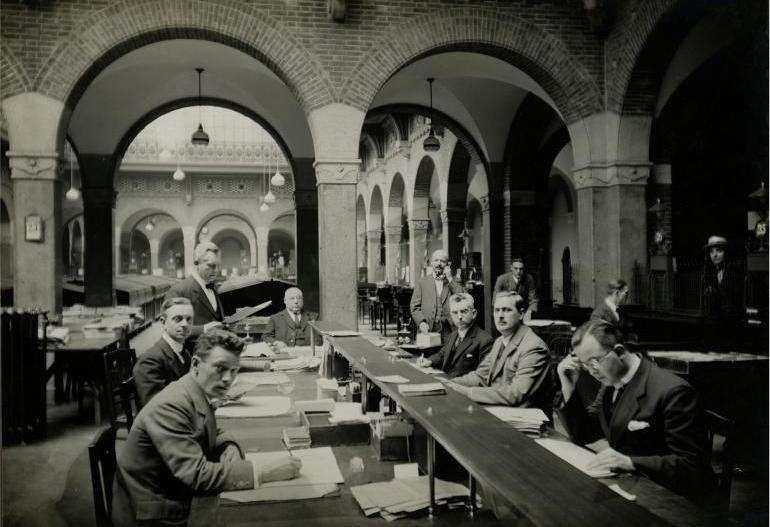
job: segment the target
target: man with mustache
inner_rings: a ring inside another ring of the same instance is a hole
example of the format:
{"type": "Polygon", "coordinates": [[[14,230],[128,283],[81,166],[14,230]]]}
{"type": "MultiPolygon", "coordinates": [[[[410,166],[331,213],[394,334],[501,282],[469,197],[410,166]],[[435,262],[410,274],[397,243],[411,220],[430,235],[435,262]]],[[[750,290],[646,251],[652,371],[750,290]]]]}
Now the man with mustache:
{"type": "Polygon", "coordinates": [[[452,294],[462,293],[463,289],[460,285],[452,281],[451,270],[449,266],[449,258],[447,252],[439,249],[433,252],[431,259],[431,265],[432,273],[416,281],[410,304],[411,315],[420,333],[436,332],[441,333],[442,343],[446,342],[449,334],[453,331],[449,311],[449,299],[452,294]]]}

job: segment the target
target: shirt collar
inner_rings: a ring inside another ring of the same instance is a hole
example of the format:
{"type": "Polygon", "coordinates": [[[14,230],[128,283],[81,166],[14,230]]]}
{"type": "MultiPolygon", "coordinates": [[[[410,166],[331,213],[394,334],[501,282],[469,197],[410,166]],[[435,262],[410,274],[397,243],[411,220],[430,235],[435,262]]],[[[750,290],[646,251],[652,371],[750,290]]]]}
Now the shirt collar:
{"type": "Polygon", "coordinates": [[[629,383],[639,369],[641,363],[641,359],[637,355],[633,353],[629,353],[629,362],[630,360],[629,368],[625,375],[621,378],[619,382],[613,385],[616,389],[620,389],[629,383]]]}
{"type": "Polygon", "coordinates": [[[164,331],[162,334],[162,338],[168,343],[171,348],[176,354],[181,355],[183,347],[183,343],[179,343],[172,338],[164,331]]]}
{"type": "Polygon", "coordinates": [[[458,327],[458,335],[460,339],[460,340],[464,340],[465,337],[470,330],[471,329],[470,326],[464,329],[459,329],[458,327]]]}

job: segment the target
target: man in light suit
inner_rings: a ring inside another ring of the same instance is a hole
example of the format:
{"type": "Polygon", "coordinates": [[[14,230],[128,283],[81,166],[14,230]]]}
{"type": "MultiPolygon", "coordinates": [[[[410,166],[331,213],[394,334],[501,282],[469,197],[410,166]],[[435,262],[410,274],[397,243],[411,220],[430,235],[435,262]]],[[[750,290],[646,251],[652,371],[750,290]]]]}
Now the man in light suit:
{"type": "Polygon", "coordinates": [[[527,321],[531,319],[532,313],[537,313],[539,300],[534,279],[531,274],[525,273],[525,266],[522,258],[513,258],[510,267],[512,271],[500,275],[497,279],[494,288],[494,293],[505,291],[518,293],[526,302],[526,311],[523,320],[527,321]]]}
{"type": "Polygon", "coordinates": [[[205,241],[198,244],[194,250],[194,268],[188,277],[172,286],[165,295],[165,300],[178,297],[188,298],[191,302],[194,312],[193,325],[190,333],[193,339],[212,328],[220,326],[224,316],[222,304],[217,293],[215,279],[219,276],[221,267],[221,258],[219,249],[213,242],[205,241]]]}
{"type": "Polygon", "coordinates": [[[621,326],[621,320],[618,311],[618,307],[626,302],[629,290],[626,282],[621,279],[610,281],[607,288],[607,295],[601,305],[597,306],[590,315],[590,321],[596,321],[603,320],[620,328],[621,326]]]}
{"type": "Polygon", "coordinates": [[[517,406],[522,407],[538,407],[550,413],[553,392],[548,373],[550,363],[548,349],[545,343],[528,327],[521,321],[526,308],[524,299],[516,293],[502,292],[495,295],[494,304],[494,319],[497,330],[502,334],[495,342],[490,352],[475,371],[454,379],[448,385],[479,403],[517,406]]]}
{"type": "Polygon", "coordinates": [[[432,254],[431,261],[432,272],[429,276],[423,277],[416,281],[410,304],[411,315],[420,333],[440,332],[444,344],[452,330],[452,326],[450,320],[448,300],[451,294],[464,292],[462,287],[453,281],[449,264],[448,254],[442,250],[437,250],[432,254]]]}
{"type": "Polygon", "coordinates": [[[637,470],[659,483],[695,501],[706,503],[713,497],[714,479],[709,460],[710,451],[703,417],[695,390],[683,379],[626,350],[619,329],[606,321],[590,321],[578,329],[572,339],[573,353],[562,360],[557,369],[565,402],[558,413],[573,442],[583,445],[606,437],[610,447],[600,452],[589,467],[600,471],[626,472],[637,470]],[[603,384],[595,401],[587,410],[575,394],[576,380],[586,371],[603,384]]]}
{"type": "Polygon", "coordinates": [[[476,369],[490,351],[493,343],[492,337],[485,331],[475,324],[475,318],[477,313],[472,296],[466,293],[459,293],[451,296],[449,300],[450,312],[455,328],[442,348],[436,353],[426,358],[418,358],[418,365],[425,367],[433,367],[438,368],[445,372],[449,378],[458,377],[476,369]]]}
{"type": "Polygon", "coordinates": [[[308,323],[308,316],[303,310],[304,304],[303,293],[299,288],[291,287],[285,291],[284,300],[286,309],[271,316],[266,329],[262,337],[263,341],[270,343],[275,343],[278,347],[310,345],[310,333],[312,329],[308,323]]]}
{"type": "Polygon", "coordinates": [[[170,383],[180,378],[189,371],[191,362],[191,355],[185,347],[185,339],[189,336],[194,314],[190,299],[179,297],[166,300],[163,304],[160,319],[162,327],[161,338],[153,345],[140,355],[133,369],[133,374],[140,405],[145,406],[150,399],[170,383]]]}
{"type": "Polygon", "coordinates": [[[298,459],[287,456],[259,466],[243,458],[240,448],[228,434],[217,430],[213,403],[224,397],[237,375],[243,341],[231,333],[216,329],[201,336],[197,342],[190,372],[161,391],[139,413],[129,433],[118,461],[120,483],[128,492],[137,522],[141,525],[186,525],[193,496],[215,495],[223,491],[255,488],[264,482],[291,479],[299,473],[302,464],[298,459]]]}

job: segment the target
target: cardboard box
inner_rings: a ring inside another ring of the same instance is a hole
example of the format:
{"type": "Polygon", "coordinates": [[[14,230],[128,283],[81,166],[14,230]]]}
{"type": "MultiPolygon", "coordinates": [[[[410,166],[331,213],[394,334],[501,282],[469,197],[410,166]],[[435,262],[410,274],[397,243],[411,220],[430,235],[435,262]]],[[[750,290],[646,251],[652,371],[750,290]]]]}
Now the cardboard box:
{"type": "Polygon", "coordinates": [[[368,444],[370,441],[370,427],[368,423],[356,423],[334,424],[329,422],[329,413],[325,413],[309,414],[301,413],[300,416],[302,426],[307,426],[310,432],[312,447],[368,444]]]}

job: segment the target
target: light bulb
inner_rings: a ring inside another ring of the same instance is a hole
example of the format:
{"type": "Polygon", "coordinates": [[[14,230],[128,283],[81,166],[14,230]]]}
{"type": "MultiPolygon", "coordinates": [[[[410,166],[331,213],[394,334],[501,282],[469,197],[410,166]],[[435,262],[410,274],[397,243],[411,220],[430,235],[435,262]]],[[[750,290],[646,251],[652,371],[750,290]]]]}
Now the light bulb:
{"type": "Polygon", "coordinates": [[[268,204],[264,202],[260,205],[259,210],[262,212],[267,212],[270,208],[268,204]]]}
{"type": "Polygon", "coordinates": [[[80,191],[76,188],[73,185],[65,194],[66,199],[70,201],[76,201],[80,199],[81,195],[80,191]]]}
{"type": "Polygon", "coordinates": [[[148,221],[145,226],[145,230],[149,232],[153,230],[154,229],[154,225],[151,220],[148,220],[148,221]]]}
{"type": "Polygon", "coordinates": [[[269,190],[267,194],[264,197],[264,202],[267,204],[271,204],[275,203],[276,199],[275,195],[273,194],[271,190],[269,190]]]}
{"type": "Polygon", "coordinates": [[[277,170],[276,169],[276,173],[272,176],[271,181],[272,185],[275,186],[280,187],[284,185],[285,183],[285,179],[283,175],[277,170]]]}
{"type": "Polygon", "coordinates": [[[176,170],[173,174],[173,179],[176,181],[182,181],[184,180],[186,175],[184,171],[179,167],[178,166],[176,170]]]}

